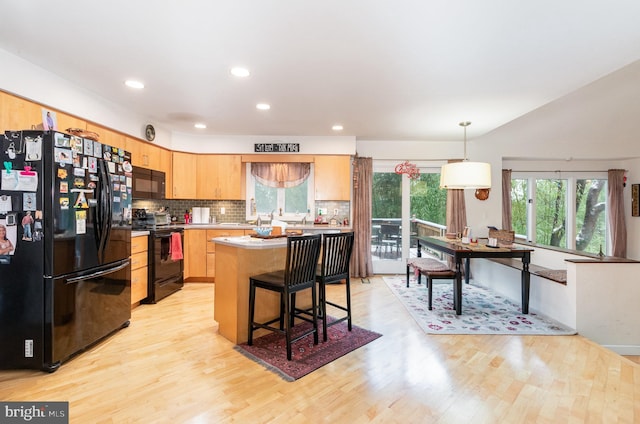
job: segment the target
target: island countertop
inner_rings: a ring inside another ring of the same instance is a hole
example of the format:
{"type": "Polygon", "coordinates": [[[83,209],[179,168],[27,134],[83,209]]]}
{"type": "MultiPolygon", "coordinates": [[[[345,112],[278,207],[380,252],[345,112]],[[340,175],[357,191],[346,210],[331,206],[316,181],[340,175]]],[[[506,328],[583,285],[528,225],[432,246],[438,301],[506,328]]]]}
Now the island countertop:
{"type": "Polygon", "coordinates": [[[283,247],[287,247],[287,236],[267,239],[265,238],[258,238],[246,235],[248,236],[226,236],[213,238],[212,241],[219,245],[229,246],[244,249],[270,249],[283,247]]]}

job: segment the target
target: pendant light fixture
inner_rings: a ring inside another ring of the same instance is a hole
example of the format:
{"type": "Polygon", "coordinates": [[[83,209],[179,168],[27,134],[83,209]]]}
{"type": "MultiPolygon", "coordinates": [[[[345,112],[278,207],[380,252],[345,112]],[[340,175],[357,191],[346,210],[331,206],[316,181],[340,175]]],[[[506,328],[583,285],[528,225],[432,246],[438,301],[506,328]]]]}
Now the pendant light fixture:
{"type": "Polygon", "coordinates": [[[449,163],[442,166],[441,170],[440,187],[448,189],[487,189],[491,188],[491,166],[489,163],[477,162],[471,162],[467,160],[466,143],[466,131],[471,122],[465,121],[458,124],[464,128],[464,157],[463,161],[449,163]]]}

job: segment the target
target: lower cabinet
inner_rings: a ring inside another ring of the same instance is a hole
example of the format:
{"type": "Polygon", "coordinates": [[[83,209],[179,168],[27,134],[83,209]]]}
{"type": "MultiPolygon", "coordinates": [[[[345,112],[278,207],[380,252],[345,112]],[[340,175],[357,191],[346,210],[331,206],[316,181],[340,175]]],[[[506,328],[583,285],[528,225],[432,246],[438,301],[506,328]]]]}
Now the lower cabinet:
{"type": "Polygon", "coordinates": [[[140,302],[140,301],[148,296],[148,236],[140,236],[132,237],[131,244],[131,306],[137,306],[140,302]]]}
{"type": "Polygon", "coordinates": [[[214,281],[215,277],[215,243],[211,240],[216,237],[233,236],[240,236],[245,235],[245,229],[187,229],[185,232],[185,280],[192,281],[214,281]]]}

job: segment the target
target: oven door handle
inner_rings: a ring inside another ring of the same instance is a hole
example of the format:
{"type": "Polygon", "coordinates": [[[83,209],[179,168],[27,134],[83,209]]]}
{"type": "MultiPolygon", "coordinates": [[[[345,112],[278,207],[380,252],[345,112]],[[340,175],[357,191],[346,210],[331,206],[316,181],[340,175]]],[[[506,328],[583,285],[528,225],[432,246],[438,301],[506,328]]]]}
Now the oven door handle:
{"type": "MultiPolygon", "coordinates": [[[[157,238],[171,238],[173,233],[170,234],[165,235],[163,234],[154,234],[154,237],[157,238]]],[[[181,232],[177,232],[178,234],[182,234],[181,232]]]]}

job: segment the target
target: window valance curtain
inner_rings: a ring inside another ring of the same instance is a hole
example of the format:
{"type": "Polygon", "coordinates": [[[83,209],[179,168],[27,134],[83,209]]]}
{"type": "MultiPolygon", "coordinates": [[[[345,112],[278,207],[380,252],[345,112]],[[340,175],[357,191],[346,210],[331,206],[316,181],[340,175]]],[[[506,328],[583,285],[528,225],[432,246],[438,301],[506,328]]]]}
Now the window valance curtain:
{"type": "Polygon", "coordinates": [[[308,177],[310,173],[310,163],[266,163],[251,163],[251,172],[258,182],[266,186],[276,188],[285,188],[294,187],[304,182],[308,177]]]}

